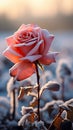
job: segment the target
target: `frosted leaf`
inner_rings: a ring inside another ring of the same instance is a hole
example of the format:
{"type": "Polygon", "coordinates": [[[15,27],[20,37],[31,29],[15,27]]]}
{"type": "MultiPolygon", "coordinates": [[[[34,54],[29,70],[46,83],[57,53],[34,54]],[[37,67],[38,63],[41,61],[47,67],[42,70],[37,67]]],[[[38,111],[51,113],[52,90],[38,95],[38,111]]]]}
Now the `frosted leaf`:
{"type": "Polygon", "coordinates": [[[32,96],[38,98],[37,94],[35,92],[31,92],[31,94],[29,91],[28,96],[32,96]]]}
{"type": "Polygon", "coordinates": [[[38,104],[38,100],[34,97],[32,101],[30,103],[31,108],[32,107],[36,107],[38,104]]]}
{"type": "Polygon", "coordinates": [[[55,109],[59,107],[59,105],[63,104],[63,101],[61,100],[55,101],[57,100],[52,100],[54,101],[51,101],[47,103],[46,103],[44,107],[40,109],[41,112],[45,111],[51,106],[55,109]]]}
{"type": "Polygon", "coordinates": [[[41,96],[44,90],[47,89],[51,91],[58,91],[60,87],[60,85],[55,81],[50,81],[44,85],[41,89],[40,92],[40,96],[41,96]]]}
{"type": "Polygon", "coordinates": [[[32,123],[36,120],[34,119],[37,118],[37,114],[34,112],[30,112],[30,115],[28,117],[28,121],[32,123]]]}
{"type": "Polygon", "coordinates": [[[18,126],[24,126],[24,124],[27,119],[30,115],[29,113],[27,114],[26,114],[23,116],[22,117],[19,121],[18,124],[18,126]]]}
{"type": "Polygon", "coordinates": [[[39,130],[46,130],[48,129],[44,126],[44,122],[40,120],[39,122],[35,121],[34,123],[35,127],[39,130]]]}
{"type": "Polygon", "coordinates": [[[73,121],[73,106],[68,106],[70,107],[70,111],[67,111],[67,117],[72,123],[73,121]]]}
{"type": "Polygon", "coordinates": [[[73,107],[73,98],[65,102],[66,105],[69,106],[73,107]]]}
{"type": "Polygon", "coordinates": [[[67,114],[66,110],[64,110],[61,115],[61,116],[63,119],[67,119],[67,114]]]}
{"type": "Polygon", "coordinates": [[[35,119],[36,115],[37,117],[36,112],[35,114],[32,110],[32,112],[30,112],[22,116],[22,117],[18,123],[19,126],[23,126],[25,122],[26,124],[26,122],[29,123],[27,122],[33,123],[35,119]]]}
{"type": "Polygon", "coordinates": [[[49,108],[47,107],[51,107],[50,106],[55,104],[55,101],[51,101],[51,102],[46,103],[44,107],[40,109],[41,112],[45,111],[49,108]]]}
{"type": "Polygon", "coordinates": [[[68,111],[70,110],[68,106],[65,104],[61,104],[63,105],[59,105],[60,109],[62,109],[68,111]]]}
{"type": "Polygon", "coordinates": [[[24,96],[25,92],[23,87],[20,87],[18,98],[18,100],[21,100],[24,96]]]}
{"type": "Polygon", "coordinates": [[[11,92],[15,89],[18,89],[19,87],[19,85],[16,81],[14,84],[14,80],[13,77],[11,77],[7,84],[7,88],[8,96],[11,96],[11,92]]]}
{"type": "Polygon", "coordinates": [[[22,115],[26,115],[25,114],[33,111],[33,107],[28,107],[22,106],[22,110],[21,111],[22,115]]]}
{"type": "Polygon", "coordinates": [[[73,107],[73,99],[71,99],[67,101],[61,105],[59,107],[65,110],[70,111],[70,107],[69,106],[73,107]]]}

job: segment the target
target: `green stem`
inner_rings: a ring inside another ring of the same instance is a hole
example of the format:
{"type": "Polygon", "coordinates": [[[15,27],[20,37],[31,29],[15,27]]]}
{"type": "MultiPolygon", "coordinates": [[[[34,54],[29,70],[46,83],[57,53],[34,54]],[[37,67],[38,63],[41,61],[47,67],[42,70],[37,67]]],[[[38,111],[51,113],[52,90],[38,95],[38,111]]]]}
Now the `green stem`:
{"type": "Polygon", "coordinates": [[[37,63],[35,63],[36,69],[36,73],[37,79],[38,91],[37,89],[38,93],[38,108],[37,112],[38,116],[38,121],[40,121],[40,97],[39,93],[40,89],[40,83],[39,79],[40,81],[39,74],[37,63]]]}

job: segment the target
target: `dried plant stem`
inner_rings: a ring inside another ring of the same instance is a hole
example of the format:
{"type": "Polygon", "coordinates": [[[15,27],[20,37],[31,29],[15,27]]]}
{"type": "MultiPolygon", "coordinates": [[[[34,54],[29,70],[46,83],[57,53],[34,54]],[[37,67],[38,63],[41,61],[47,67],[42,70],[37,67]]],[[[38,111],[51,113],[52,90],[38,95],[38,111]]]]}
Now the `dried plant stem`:
{"type": "Polygon", "coordinates": [[[16,107],[15,103],[16,105],[15,98],[16,98],[15,95],[15,90],[13,90],[12,94],[13,92],[13,107],[12,118],[15,119],[16,107]]]}
{"type": "Polygon", "coordinates": [[[38,116],[38,121],[40,121],[40,93],[39,95],[40,89],[40,83],[39,79],[40,81],[39,74],[37,63],[35,63],[36,69],[37,82],[38,87],[37,92],[38,90],[38,108],[37,112],[38,116]]]}
{"type": "MultiPolygon", "coordinates": [[[[12,119],[15,119],[16,109],[16,95],[15,88],[12,92],[12,99],[13,97],[12,102],[12,108],[13,106],[12,111],[12,119]]],[[[13,79],[13,86],[15,83],[15,79],[13,79]]]]}
{"type": "Polygon", "coordinates": [[[63,111],[63,110],[62,108],[54,119],[51,125],[50,125],[48,130],[52,130],[55,129],[55,123],[58,122],[58,127],[59,126],[61,122],[60,123],[59,117],[60,117],[63,111]],[[58,121],[58,120],[59,120],[59,121],[58,121]]]}

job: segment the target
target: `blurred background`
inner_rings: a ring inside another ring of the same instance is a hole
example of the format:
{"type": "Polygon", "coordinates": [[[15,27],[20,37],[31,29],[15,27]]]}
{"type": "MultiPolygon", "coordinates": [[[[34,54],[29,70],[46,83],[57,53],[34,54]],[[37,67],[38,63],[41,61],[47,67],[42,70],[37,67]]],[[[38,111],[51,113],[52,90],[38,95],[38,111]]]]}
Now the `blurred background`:
{"type": "MultiPolygon", "coordinates": [[[[41,103],[46,104],[44,103],[50,101],[53,99],[57,100],[58,99],[62,99],[64,93],[64,96],[65,100],[72,98],[73,98],[73,0],[0,0],[0,103],[0,109],[1,109],[1,105],[3,101],[3,100],[1,100],[1,96],[5,96],[5,99],[7,98],[9,100],[8,95],[7,97],[8,93],[7,84],[10,78],[9,71],[9,69],[13,64],[3,56],[2,57],[2,52],[7,48],[7,44],[5,38],[11,35],[23,24],[36,24],[42,28],[46,28],[49,32],[55,35],[55,37],[51,47],[50,50],[54,51],[58,51],[61,52],[59,56],[57,58],[57,62],[54,64],[47,66],[45,66],[45,71],[42,72],[41,76],[41,80],[40,80],[42,85],[41,86],[50,80],[57,80],[61,85],[60,91],[58,92],[51,92],[45,91],[43,97],[41,101],[41,103]],[[63,84],[62,82],[63,79],[63,84]],[[61,64],[60,62],[61,60],[61,64]]],[[[22,106],[24,104],[28,105],[27,104],[30,100],[30,96],[28,99],[27,95],[21,102],[22,106]]],[[[31,85],[32,84],[36,83],[35,81],[35,77],[34,75],[27,81],[32,81],[31,85]]],[[[1,110],[0,112],[0,119],[4,114],[5,111],[2,107],[3,113],[1,110]]],[[[17,86],[21,84],[23,86],[21,83],[18,83],[17,86]]],[[[20,109],[19,112],[20,114],[21,107],[20,105],[20,109]]],[[[2,120],[4,119],[5,121],[5,116],[2,120]]],[[[7,107],[8,111],[10,110],[7,107]]],[[[4,101],[5,103],[6,101],[4,99],[4,101]]],[[[10,90],[11,92],[11,87],[10,90]]],[[[44,114],[43,117],[44,119],[44,114]]],[[[1,125],[1,120],[0,123],[1,125]]],[[[6,125],[5,128],[6,130],[6,125]]]]}
{"type": "Polygon", "coordinates": [[[54,39],[55,44],[52,45],[52,48],[57,49],[55,50],[62,49],[63,51],[63,47],[67,47],[66,48],[73,46],[73,12],[73,0],[13,0],[0,0],[0,52],[2,52],[6,47],[6,45],[5,38],[10,35],[13,34],[14,31],[18,29],[20,25],[24,23],[25,24],[31,23],[38,24],[40,27],[48,29],[49,31],[55,35],[55,41],[54,39]]]}

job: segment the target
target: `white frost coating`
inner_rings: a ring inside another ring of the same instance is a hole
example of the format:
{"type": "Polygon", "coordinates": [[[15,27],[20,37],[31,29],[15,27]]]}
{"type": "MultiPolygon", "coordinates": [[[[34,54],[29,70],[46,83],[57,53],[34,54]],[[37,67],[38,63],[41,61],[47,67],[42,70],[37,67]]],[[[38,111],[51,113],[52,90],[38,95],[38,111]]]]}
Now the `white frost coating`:
{"type": "Polygon", "coordinates": [[[67,119],[67,112],[68,111],[64,110],[61,115],[61,116],[63,119],[67,119]]]}
{"type": "Polygon", "coordinates": [[[37,94],[34,92],[30,92],[32,93],[28,92],[28,96],[32,96],[38,98],[37,94]]]}
{"type": "Polygon", "coordinates": [[[58,107],[64,108],[62,109],[66,110],[70,110],[70,107],[69,106],[73,107],[73,98],[67,101],[58,107]]]}
{"type": "Polygon", "coordinates": [[[41,112],[46,111],[49,107],[53,105],[53,109],[54,108],[55,104],[58,108],[59,106],[60,105],[64,102],[62,100],[58,100],[58,101],[53,100],[53,101],[46,103],[44,107],[40,109],[41,112]]]}
{"type": "Polygon", "coordinates": [[[70,107],[69,106],[73,107],[73,98],[69,100],[64,103],[64,106],[70,107]]]}
{"type": "Polygon", "coordinates": [[[60,85],[55,81],[51,81],[47,82],[41,89],[40,92],[40,96],[41,96],[44,90],[47,89],[53,91],[58,91],[60,87],[60,85]]]}
{"type": "Polygon", "coordinates": [[[30,115],[29,113],[27,114],[26,114],[23,116],[22,117],[19,121],[18,124],[18,126],[23,126],[25,122],[30,115]]]}
{"type": "Polygon", "coordinates": [[[35,125],[38,129],[39,130],[40,130],[41,127],[43,128],[41,130],[47,130],[45,126],[44,127],[44,122],[40,120],[39,122],[35,121],[34,123],[35,125]]]}
{"type": "Polygon", "coordinates": [[[17,83],[13,84],[13,78],[12,76],[7,84],[7,88],[8,96],[11,96],[11,92],[15,89],[18,89],[19,87],[19,85],[17,83]]]}
{"type": "Polygon", "coordinates": [[[22,106],[22,110],[21,111],[22,115],[24,115],[29,112],[34,110],[33,109],[32,107],[28,107],[22,106]]]}

